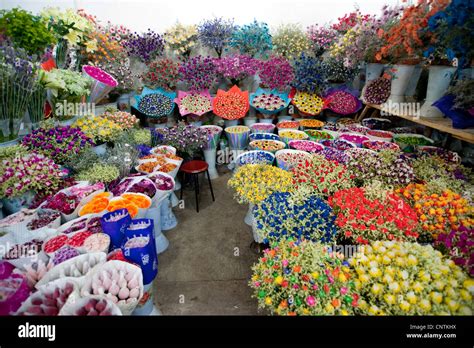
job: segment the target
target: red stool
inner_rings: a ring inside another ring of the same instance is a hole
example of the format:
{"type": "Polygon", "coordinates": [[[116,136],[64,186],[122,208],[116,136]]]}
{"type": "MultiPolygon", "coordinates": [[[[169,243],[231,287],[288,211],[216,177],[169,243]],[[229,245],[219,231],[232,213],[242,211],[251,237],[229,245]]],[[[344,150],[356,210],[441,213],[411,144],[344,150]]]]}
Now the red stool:
{"type": "Polygon", "coordinates": [[[181,165],[179,171],[183,173],[183,178],[180,193],[180,200],[183,196],[183,188],[185,180],[186,174],[191,175],[194,181],[194,185],[196,202],[196,209],[199,213],[199,174],[205,172],[207,176],[213,201],[215,201],[213,190],[208,170],[208,166],[207,162],[200,160],[192,160],[181,165]]]}

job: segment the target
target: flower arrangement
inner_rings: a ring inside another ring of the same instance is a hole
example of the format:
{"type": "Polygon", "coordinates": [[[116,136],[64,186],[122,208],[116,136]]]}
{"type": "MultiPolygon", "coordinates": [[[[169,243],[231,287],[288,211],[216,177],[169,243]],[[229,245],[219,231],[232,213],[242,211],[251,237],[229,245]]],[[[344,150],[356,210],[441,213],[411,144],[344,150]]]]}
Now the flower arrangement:
{"type": "Polygon", "coordinates": [[[283,93],[279,93],[275,90],[268,92],[262,89],[258,89],[256,92],[251,94],[250,98],[252,106],[264,114],[267,113],[271,114],[280,111],[284,108],[289,105],[289,99],[287,95],[283,93]]]}
{"type": "Polygon", "coordinates": [[[32,15],[32,14],[20,8],[12,8],[14,9],[0,11],[0,31],[5,36],[10,39],[15,46],[26,50],[30,54],[42,55],[47,47],[55,42],[55,38],[47,28],[44,18],[32,15]]]}
{"type": "Polygon", "coordinates": [[[241,91],[238,86],[234,85],[229,91],[224,91],[219,89],[216,96],[213,100],[213,110],[216,115],[224,119],[231,120],[243,118],[249,109],[249,95],[248,91],[241,91]]]}
{"type": "Polygon", "coordinates": [[[184,123],[180,123],[172,128],[163,129],[163,133],[162,143],[175,148],[178,152],[185,153],[192,157],[195,153],[202,149],[207,143],[208,136],[206,131],[198,127],[195,127],[191,125],[185,125],[184,123]]]}
{"type": "Polygon", "coordinates": [[[355,281],[356,288],[364,299],[360,301],[359,309],[361,314],[378,315],[472,315],[472,308],[471,281],[453,261],[443,258],[440,252],[435,250],[430,246],[424,246],[416,243],[381,241],[364,247],[363,251],[359,253],[349,261],[357,274],[355,281]]]}
{"type": "Polygon", "coordinates": [[[345,164],[349,161],[349,157],[345,152],[332,147],[326,147],[322,150],[321,155],[325,156],[325,158],[329,160],[334,161],[341,164],[345,164]]]}
{"type": "Polygon", "coordinates": [[[197,115],[202,115],[212,110],[212,99],[208,91],[186,93],[188,92],[178,91],[178,95],[175,101],[178,106],[181,115],[183,116],[188,114],[197,115]]]}
{"type": "Polygon", "coordinates": [[[295,167],[302,163],[306,163],[306,161],[310,158],[310,154],[303,151],[293,150],[284,150],[276,152],[275,156],[278,166],[279,167],[286,170],[290,170],[295,167]]]}
{"type": "Polygon", "coordinates": [[[345,115],[351,114],[357,112],[362,106],[362,104],[356,96],[352,93],[346,89],[330,89],[327,93],[325,97],[325,106],[329,109],[338,114],[345,115]]]}
{"type": "Polygon", "coordinates": [[[423,31],[427,26],[431,17],[444,8],[449,4],[448,0],[435,1],[431,0],[420,0],[415,4],[405,7],[401,16],[400,20],[386,30],[380,28],[377,34],[383,39],[384,44],[376,54],[375,58],[379,61],[385,58],[391,60],[398,62],[408,61],[421,57],[422,52],[424,48],[426,38],[423,37],[423,31]]]}
{"type": "Polygon", "coordinates": [[[429,235],[436,240],[438,235],[444,233],[451,229],[457,229],[463,226],[469,228],[473,226],[474,220],[472,216],[474,209],[470,203],[458,194],[448,189],[439,192],[435,185],[430,183],[426,185],[420,184],[410,184],[403,188],[398,189],[394,192],[411,204],[418,215],[421,227],[424,233],[429,235]]]}
{"type": "Polygon", "coordinates": [[[383,193],[379,193],[382,197],[374,198],[369,196],[364,188],[352,188],[341,190],[337,192],[329,198],[329,203],[337,217],[335,223],[345,238],[349,239],[359,244],[367,244],[372,241],[381,240],[415,241],[419,234],[417,225],[418,219],[416,212],[402,199],[394,193],[388,191],[383,193]]]}
{"type": "Polygon", "coordinates": [[[209,90],[214,84],[217,80],[217,73],[214,61],[211,57],[196,56],[181,64],[179,68],[180,81],[186,83],[190,91],[196,91],[209,90]]]}
{"type": "Polygon", "coordinates": [[[291,316],[298,315],[352,315],[358,306],[359,297],[351,280],[353,276],[347,262],[343,260],[343,256],[332,251],[329,247],[319,243],[314,243],[307,241],[297,242],[293,240],[287,240],[273,245],[271,249],[264,250],[264,254],[252,268],[253,274],[249,285],[254,291],[254,295],[258,300],[259,308],[267,308],[274,314],[291,316]]]}
{"type": "Polygon", "coordinates": [[[300,240],[303,239],[328,243],[334,240],[337,232],[334,222],[335,218],[332,214],[332,210],[326,202],[320,198],[315,196],[293,196],[288,192],[275,192],[255,207],[254,211],[255,223],[259,237],[265,242],[276,242],[286,239],[291,238],[300,240]]]}
{"type": "Polygon", "coordinates": [[[327,197],[335,193],[340,190],[347,189],[353,187],[354,183],[351,175],[344,165],[338,163],[327,159],[320,155],[313,155],[307,160],[292,169],[293,177],[293,183],[299,195],[306,196],[314,195],[318,196],[327,197]]]}
{"type": "Polygon", "coordinates": [[[257,204],[261,202],[275,192],[287,192],[293,190],[292,181],[292,175],[288,172],[276,167],[266,164],[245,164],[239,168],[228,182],[228,186],[236,190],[234,197],[240,204],[250,203],[257,204]]]}
{"type": "Polygon", "coordinates": [[[303,119],[299,121],[299,124],[301,127],[313,129],[319,129],[324,126],[324,122],[319,120],[313,119],[303,119]]]}
{"type": "Polygon", "coordinates": [[[135,77],[130,67],[130,61],[125,52],[122,52],[117,55],[116,59],[104,61],[97,64],[98,67],[107,72],[111,75],[117,80],[118,84],[113,91],[113,93],[128,93],[136,88],[136,84],[135,77]]]}
{"type": "Polygon", "coordinates": [[[105,118],[113,122],[119,126],[123,130],[128,130],[133,128],[137,126],[140,120],[130,113],[116,110],[112,110],[108,111],[106,109],[106,112],[99,116],[105,118]]]}
{"type": "Polygon", "coordinates": [[[260,78],[262,87],[270,89],[283,90],[287,89],[290,85],[294,78],[294,72],[292,67],[288,60],[283,57],[276,56],[262,62],[258,74],[260,78]]]}
{"type": "Polygon", "coordinates": [[[307,152],[312,153],[317,153],[321,152],[324,148],[324,146],[316,142],[308,140],[293,140],[289,142],[289,144],[290,148],[307,152]]]}
{"type": "Polygon", "coordinates": [[[203,21],[198,27],[198,36],[200,41],[203,46],[208,48],[214,50],[219,58],[221,58],[223,51],[230,41],[235,30],[236,29],[234,25],[233,20],[227,20],[223,18],[213,18],[215,19],[207,20],[203,21]]]}
{"type": "Polygon", "coordinates": [[[396,144],[391,142],[378,140],[367,140],[362,143],[363,147],[372,150],[376,151],[389,150],[393,151],[398,152],[400,151],[400,147],[396,144]]]}
{"type": "Polygon", "coordinates": [[[129,57],[133,57],[138,59],[143,62],[147,63],[158,57],[162,55],[164,50],[164,41],[163,37],[159,34],[148,28],[148,31],[144,33],[140,34],[136,32],[130,34],[123,44],[127,53],[129,57]]]}
{"type": "Polygon", "coordinates": [[[237,85],[241,84],[243,80],[251,76],[255,75],[258,69],[258,61],[251,57],[246,55],[231,55],[215,60],[214,62],[216,69],[217,73],[230,81],[232,85],[237,85]]]}
{"type": "Polygon", "coordinates": [[[331,28],[327,26],[322,26],[315,24],[317,25],[312,25],[307,28],[307,38],[311,41],[313,50],[316,56],[322,55],[325,51],[329,49],[337,38],[338,34],[336,30],[331,28]]]}
{"type": "Polygon", "coordinates": [[[120,174],[119,169],[115,166],[98,163],[94,163],[91,167],[80,172],[76,176],[77,180],[85,181],[89,181],[91,183],[95,183],[100,182],[105,183],[109,183],[119,178],[120,174]]]}
{"type": "Polygon", "coordinates": [[[189,59],[193,49],[197,46],[198,42],[198,33],[197,26],[193,25],[185,25],[178,22],[167,30],[164,34],[165,44],[167,48],[177,56],[183,60],[189,59]]]}
{"type": "Polygon", "coordinates": [[[294,60],[294,68],[295,78],[292,86],[299,91],[304,92],[320,94],[324,91],[325,87],[325,77],[323,67],[320,60],[317,58],[312,57],[304,53],[302,53],[299,57],[294,60]]]}
{"type": "Polygon", "coordinates": [[[242,54],[247,55],[251,57],[255,57],[259,55],[265,55],[268,51],[272,50],[272,38],[267,24],[263,22],[257,22],[255,19],[252,23],[237,27],[233,33],[229,43],[229,46],[238,50],[242,54]]]}
{"type": "Polygon", "coordinates": [[[113,142],[120,134],[122,130],[120,125],[106,118],[97,116],[88,116],[80,118],[74,122],[73,127],[80,128],[83,133],[88,137],[92,139],[96,145],[103,143],[109,142],[113,142]]]}
{"type": "Polygon", "coordinates": [[[26,155],[8,160],[4,160],[0,165],[0,197],[17,197],[29,191],[46,195],[56,192],[60,185],[64,173],[60,169],[58,165],[52,160],[40,154],[32,153],[26,155]]]}
{"type": "Polygon", "coordinates": [[[130,35],[130,31],[126,28],[122,26],[116,26],[109,23],[106,27],[96,24],[94,30],[89,35],[90,39],[97,43],[93,50],[84,49],[87,52],[80,52],[86,56],[88,61],[94,64],[102,64],[120,57],[125,51],[123,45],[123,37],[130,35]]]}
{"type": "Polygon", "coordinates": [[[39,128],[26,135],[22,140],[22,145],[23,145],[31,150],[36,151],[54,160],[55,163],[62,164],[66,163],[72,154],[80,153],[83,149],[94,144],[92,140],[78,128],[72,128],[69,126],[58,126],[53,128],[47,129],[39,128]]]}
{"type": "Polygon", "coordinates": [[[147,66],[147,70],[142,76],[141,74],[141,79],[144,85],[151,88],[162,88],[167,90],[171,90],[175,88],[179,77],[178,71],[179,67],[179,63],[167,58],[163,58],[150,62],[147,66]]]}
{"type": "Polygon", "coordinates": [[[176,96],[176,92],[166,91],[160,88],[152,89],[145,87],[140,95],[135,96],[136,101],[137,109],[148,117],[157,119],[165,117],[171,114],[174,109],[174,100],[176,96]]]}
{"type": "Polygon", "coordinates": [[[311,47],[310,41],[308,39],[305,33],[302,29],[300,25],[288,23],[280,25],[275,31],[272,38],[273,44],[273,51],[278,55],[284,57],[288,59],[292,59],[297,57],[303,52],[309,51],[311,47]]]}
{"type": "Polygon", "coordinates": [[[310,139],[315,140],[313,141],[330,140],[334,140],[334,136],[328,132],[323,130],[308,129],[304,131],[309,135],[310,139]]]}
{"type": "Polygon", "coordinates": [[[347,83],[353,80],[355,76],[357,71],[356,67],[345,66],[343,60],[329,56],[329,57],[325,59],[322,63],[322,70],[323,68],[325,78],[327,82],[336,83],[347,83]]]}
{"type": "Polygon", "coordinates": [[[474,232],[472,228],[468,228],[464,226],[460,226],[459,228],[451,230],[448,234],[447,232],[438,234],[438,236],[435,245],[440,248],[446,251],[446,252],[455,263],[457,265],[465,270],[471,278],[474,277],[474,252],[473,248],[474,242],[474,232]]]}
{"type": "Polygon", "coordinates": [[[320,114],[324,106],[324,100],[315,93],[310,93],[301,91],[297,91],[293,96],[291,102],[293,105],[297,107],[299,111],[303,112],[305,114],[311,115],[315,115],[320,114]]]}
{"type": "Polygon", "coordinates": [[[259,150],[266,151],[274,153],[279,150],[281,150],[285,148],[285,143],[275,140],[254,140],[249,143],[250,148],[255,150],[259,150]]]}
{"type": "Polygon", "coordinates": [[[342,34],[344,34],[349,30],[355,26],[356,26],[358,22],[362,20],[366,20],[370,16],[368,15],[362,15],[362,13],[357,8],[357,10],[338,18],[338,22],[332,25],[331,28],[342,34]]]}
{"type": "Polygon", "coordinates": [[[367,83],[363,91],[363,100],[367,103],[377,105],[381,105],[387,101],[390,95],[391,91],[391,80],[383,76],[373,80],[367,83]]]}

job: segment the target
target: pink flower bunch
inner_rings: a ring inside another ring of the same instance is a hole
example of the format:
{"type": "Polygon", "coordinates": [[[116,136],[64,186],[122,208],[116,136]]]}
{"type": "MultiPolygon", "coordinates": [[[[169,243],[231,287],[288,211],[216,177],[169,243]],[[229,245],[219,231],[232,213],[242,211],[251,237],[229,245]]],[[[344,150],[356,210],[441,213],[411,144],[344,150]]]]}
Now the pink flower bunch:
{"type": "Polygon", "coordinates": [[[263,88],[282,90],[286,89],[294,79],[294,74],[293,69],[291,65],[288,60],[282,57],[273,57],[268,60],[261,63],[261,69],[259,72],[259,76],[261,80],[261,84],[263,88]]]}
{"type": "Polygon", "coordinates": [[[241,81],[249,76],[255,75],[258,69],[258,61],[250,56],[244,55],[233,55],[231,56],[227,56],[220,59],[215,59],[214,62],[218,74],[225,78],[230,80],[232,84],[239,84],[241,81]]]}

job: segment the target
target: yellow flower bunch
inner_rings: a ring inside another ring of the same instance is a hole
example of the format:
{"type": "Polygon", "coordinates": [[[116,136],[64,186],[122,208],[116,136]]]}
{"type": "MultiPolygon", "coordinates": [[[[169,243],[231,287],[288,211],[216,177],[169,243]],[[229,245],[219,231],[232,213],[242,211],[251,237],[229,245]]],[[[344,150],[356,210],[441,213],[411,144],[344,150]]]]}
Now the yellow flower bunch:
{"type": "Polygon", "coordinates": [[[235,134],[249,132],[250,130],[250,128],[246,126],[233,126],[225,128],[225,132],[230,133],[237,133],[235,134]]]}
{"type": "Polygon", "coordinates": [[[360,34],[361,30],[361,27],[356,27],[359,29],[350,28],[344,35],[331,46],[329,51],[331,56],[337,58],[344,58],[344,57],[353,46],[354,42],[360,34]]]}
{"type": "Polygon", "coordinates": [[[79,128],[89,137],[94,140],[95,144],[99,143],[112,142],[119,136],[123,129],[116,123],[104,117],[94,116],[87,116],[79,119],[72,126],[79,128]]]}
{"type": "Polygon", "coordinates": [[[309,136],[305,133],[300,131],[290,130],[284,130],[279,132],[279,136],[282,138],[289,139],[300,140],[307,139],[309,136]]]}
{"type": "Polygon", "coordinates": [[[184,25],[178,22],[164,33],[164,36],[167,48],[178,56],[189,57],[193,48],[197,45],[198,39],[198,33],[196,25],[184,25]]]}
{"type": "Polygon", "coordinates": [[[350,265],[355,269],[357,275],[354,281],[356,288],[364,299],[359,302],[359,308],[363,314],[378,315],[472,315],[473,309],[472,296],[474,292],[474,282],[451,260],[443,258],[442,254],[429,246],[424,246],[417,243],[384,241],[377,241],[370,245],[362,247],[362,250],[349,260],[350,265]]]}
{"type": "Polygon", "coordinates": [[[292,174],[289,172],[273,166],[265,164],[246,164],[248,165],[241,166],[228,182],[228,186],[236,190],[235,197],[238,202],[242,204],[250,203],[257,204],[264,200],[274,192],[288,192],[293,190],[292,179],[292,174]]]}
{"type": "Polygon", "coordinates": [[[292,100],[292,104],[296,106],[299,110],[305,113],[313,115],[319,114],[322,110],[324,103],[323,99],[316,94],[315,93],[311,93],[298,91],[295,95],[292,100]]]}
{"type": "Polygon", "coordinates": [[[275,33],[272,38],[273,48],[275,53],[286,58],[290,59],[298,57],[301,53],[307,51],[311,48],[311,44],[305,32],[301,28],[298,24],[293,24],[284,24],[280,26],[276,29],[275,33]]]}

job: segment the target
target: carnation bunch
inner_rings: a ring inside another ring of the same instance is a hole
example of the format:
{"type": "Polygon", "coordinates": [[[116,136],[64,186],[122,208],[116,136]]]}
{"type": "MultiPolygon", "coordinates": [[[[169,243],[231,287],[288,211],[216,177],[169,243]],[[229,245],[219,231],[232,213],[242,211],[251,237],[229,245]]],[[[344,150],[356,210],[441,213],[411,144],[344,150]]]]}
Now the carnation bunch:
{"type": "Polygon", "coordinates": [[[342,189],[346,189],[355,186],[351,176],[351,175],[344,165],[338,163],[327,159],[320,155],[313,155],[310,159],[300,164],[292,169],[293,177],[293,182],[297,191],[297,193],[303,196],[315,195],[325,197],[329,196],[342,189]]]}
{"type": "Polygon", "coordinates": [[[329,198],[329,204],[332,207],[337,218],[335,223],[345,238],[352,240],[359,244],[367,244],[372,241],[384,240],[415,241],[419,234],[417,225],[418,219],[416,212],[402,199],[394,193],[390,192],[386,192],[380,199],[368,196],[364,188],[354,188],[342,190],[337,192],[329,198]]]}
{"type": "Polygon", "coordinates": [[[379,241],[365,247],[351,259],[350,263],[357,274],[355,281],[356,288],[364,300],[360,301],[359,310],[361,314],[378,315],[472,315],[472,282],[458,266],[451,260],[443,258],[440,252],[435,250],[430,246],[424,246],[416,243],[379,241]]]}
{"type": "Polygon", "coordinates": [[[327,243],[334,241],[337,231],[336,226],[334,223],[335,217],[332,213],[331,207],[323,200],[316,196],[305,196],[293,195],[288,192],[275,192],[255,207],[254,212],[256,232],[260,239],[267,243],[289,238],[302,239],[327,243]]]}
{"type": "Polygon", "coordinates": [[[31,153],[23,156],[5,160],[0,165],[0,197],[17,197],[31,190],[37,194],[46,195],[56,192],[60,185],[64,173],[54,161],[41,154],[31,153]]]}
{"type": "Polygon", "coordinates": [[[260,203],[274,192],[287,192],[293,190],[292,179],[291,173],[273,166],[265,164],[247,164],[238,168],[236,172],[228,182],[228,186],[235,190],[234,198],[241,204],[249,203],[256,204],[260,203]]]}
{"type": "Polygon", "coordinates": [[[254,295],[257,299],[259,308],[267,308],[272,314],[283,315],[352,315],[358,306],[360,296],[357,293],[351,280],[353,276],[347,262],[343,260],[343,255],[333,252],[329,247],[319,243],[313,243],[309,241],[298,242],[293,240],[284,240],[264,251],[264,256],[252,267],[253,273],[249,286],[254,290],[254,295]]]}
{"type": "Polygon", "coordinates": [[[147,71],[141,75],[141,79],[144,85],[153,89],[162,88],[167,90],[171,90],[176,87],[177,82],[179,77],[178,71],[179,67],[179,63],[167,58],[163,58],[150,62],[147,66],[147,71]]]}

